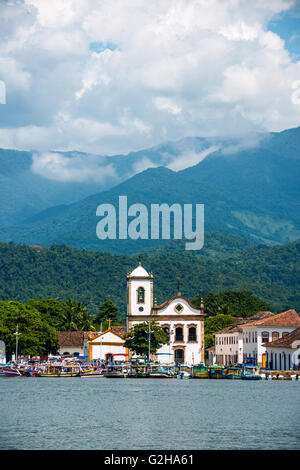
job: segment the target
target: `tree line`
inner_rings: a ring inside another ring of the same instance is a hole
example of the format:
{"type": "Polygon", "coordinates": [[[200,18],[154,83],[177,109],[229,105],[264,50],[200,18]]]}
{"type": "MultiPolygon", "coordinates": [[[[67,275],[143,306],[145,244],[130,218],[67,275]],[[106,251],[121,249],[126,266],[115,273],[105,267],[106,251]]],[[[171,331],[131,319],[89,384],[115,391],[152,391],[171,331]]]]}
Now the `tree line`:
{"type": "MultiPolygon", "coordinates": [[[[49,354],[56,354],[59,349],[58,336],[58,331],[102,331],[107,329],[109,320],[115,325],[125,325],[125,319],[120,314],[119,307],[110,298],[100,304],[96,314],[91,313],[84,303],[70,299],[63,301],[52,299],[32,299],[24,303],[13,301],[0,301],[0,340],[5,341],[8,358],[15,352],[15,333],[17,325],[20,333],[19,342],[19,350],[21,355],[33,355],[41,356],[49,354]]],[[[213,334],[236,321],[236,317],[247,317],[253,315],[259,311],[271,309],[268,304],[254,295],[251,291],[246,290],[242,291],[226,291],[218,293],[211,292],[203,296],[206,316],[205,325],[205,337],[206,347],[212,346],[214,340],[213,334]]],[[[195,306],[200,306],[201,296],[197,295],[191,300],[195,306]]]]}

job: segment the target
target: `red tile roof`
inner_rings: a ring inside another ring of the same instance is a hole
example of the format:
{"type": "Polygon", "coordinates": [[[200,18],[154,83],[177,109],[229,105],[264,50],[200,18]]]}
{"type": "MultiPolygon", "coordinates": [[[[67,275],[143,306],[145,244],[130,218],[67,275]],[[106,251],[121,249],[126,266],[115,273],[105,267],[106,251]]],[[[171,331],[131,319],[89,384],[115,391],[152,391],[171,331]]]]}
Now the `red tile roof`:
{"type": "Polygon", "coordinates": [[[291,309],[286,311],[279,314],[274,315],[268,318],[262,319],[256,321],[252,321],[243,325],[243,327],[248,326],[277,326],[292,327],[296,327],[300,326],[300,318],[296,311],[291,309]]]}
{"type": "Polygon", "coordinates": [[[60,348],[65,347],[83,347],[84,341],[84,340],[88,340],[91,334],[93,338],[99,335],[99,332],[79,331],[58,331],[58,337],[60,348]]]}
{"type": "Polygon", "coordinates": [[[235,323],[215,333],[216,334],[230,333],[234,333],[242,330],[240,327],[245,325],[246,324],[252,324],[257,321],[265,319],[275,315],[274,313],[267,311],[261,311],[263,312],[259,312],[252,316],[247,318],[237,317],[235,323]]]}

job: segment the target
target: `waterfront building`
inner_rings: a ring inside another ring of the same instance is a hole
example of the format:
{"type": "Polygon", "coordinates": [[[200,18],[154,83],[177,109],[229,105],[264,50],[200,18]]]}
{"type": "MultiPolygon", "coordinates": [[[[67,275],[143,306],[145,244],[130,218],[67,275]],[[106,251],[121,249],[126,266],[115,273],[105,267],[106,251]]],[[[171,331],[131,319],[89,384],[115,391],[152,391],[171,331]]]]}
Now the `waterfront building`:
{"type": "Polygon", "coordinates": [[[249,318],[238,318],[236,323],[216,333],[215,334],[215,348],[214,363],[225,365],[246,362],[249,357],[254,357],[260,366],[266,366],[266,350],[265,343],[276,340],[288,334],[300,326],[300,318],[295,310],[289,310],[279,314],[275,314],[271,312],[261,312],[249,318]]]}
{"type": "Polygon", "coordinates": [[[59,348],[59,352],[58,350],[59,355],[73,355],[78,357],[86,355],[87,351],[87,343],[91,336],[91,335],[95,336],[100,334],[99,333],[86,331],[59,331],[58,334],[59,348]]]}
{"type": "Polygon", "coordinates": [[[272,370],[298,370],[300,365],[300,327],[276,340],[263,344],[266,349],[266,365],[272,370]]]}
{"type": "Polygon", "coordinates": [[[142,266],[140,262],[138,267],[127,275],[127,331],[136,324],[146,322],[156,321],[169,335],[170,344],[162,346],[151,359],[164,363],[169,362],[183,363],[191,365],[204,362],[204,354],[205,350],[204,341],[204,307],[202,302],[200,308],[193,305],[188,298],[184,297],[178,290],[177,295],[158,305],[156,299],[153,299],[153,274],[146,271],[142,266]]]}
{"type": "Polygon", "coordinates": [[[128,359],[128,349],[124,345],[125,341],[126,327],[111,327],[109,321],[109,328],[105,331],[91,338],[88,342],[88,350],[89,362],[94,359],[103,361],[108,362],[119,361],[123,361],[128,359]]]}

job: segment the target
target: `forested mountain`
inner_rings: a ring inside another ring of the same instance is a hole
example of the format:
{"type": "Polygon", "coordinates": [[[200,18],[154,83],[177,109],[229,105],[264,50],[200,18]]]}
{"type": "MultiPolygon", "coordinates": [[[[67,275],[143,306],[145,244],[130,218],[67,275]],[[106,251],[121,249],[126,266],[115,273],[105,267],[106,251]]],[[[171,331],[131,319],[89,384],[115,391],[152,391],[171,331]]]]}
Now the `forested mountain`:
{"type": "MultiPolygon", "coordinates": [[[[96,226],[99,219],[96,215],[96,210],[99,204],[110,203],[118,210],[119,196],[124,194],[128,199],[128,205],[141,202],[149,208],[151,204],[205,204],[205,230],[211,232],[226,232],[239,235],[260,243],[268,244],[285,243],[299,238],[299,199],[298,192],[300,168],[299,146],[300,148],[300,127],[282,132],[253,136],[253,142],[247,145],[236,140],[188,138],[176,143],[168,143],[151,149],[133,153],[126,156],[105,157],[104,167],[110,160],[119,179],[124,179],[148,166],[152,167],[133,176],[103,192],[98,192],[86,198],[70,204],[61,203],[56,207],[49,207],[41,212],[28,210],[20,205],[20,211],[23,215],[22,222],[11,226],[2,226],[0,230],[0,239],[5,242],[12,241],[19,243],[48,245],[61,243],[95,251],[108,251],[114,253],[136,253],[147,248],[161,244],[163,240],[99,240],[96,235],[96,226]],[[195,154],[199,157],[211,148],[211,153],[194,166],[195,154]],[[185,169],[180,170],[184,161],[185,169]]],[[[50,197],[49,180],[43,178],[40,195],[31,198],[38,205],[43,193],[50,197]]],[[[3,201],[8,198],[15,181],[12,177],[2,188],[3,201]]],[[[73,188],[71,194],[78,200],[80,192],[73,188]]],[[[88,190],[87,186],[77,183],[82,191],[88,190]]],[[[27,190],[32,186],[25,180],[27,190]]],[[[115,184],[117,180],[110,180],[110,185],[115,184]]],[[[69,184],[70,191],[72,183],[59,183],[62,185],[69,184]]],[[[57,200],[62,199],[56,190],[57,200]]],[[[23,197],[26,202],[26,190],[23,197]]]]}
{"type": "MultiPolygon", "coordinates": [[[[240,254],[236,251],[235,256],[219,256],[217,247],[214,254],[211,246],[208,252],[196,253],[160,250],[142,254],[142,265],[154,274],[154,295],[159,303],[177,294],[177,284],[179,280],[181,293],[190,298],[196,297],[199,293],[204,294],[228,290],[249,290],[269,304],[274,312],[294,308],[300,311],[299,278],[299,263],[300,241],[273,247],[255,246],[247,250],[243,248],[240,254]]],[[[59,300],[73,299],[86,305],[90,311],[95,313],[103,301],[110,299],[120,307],[120,313],[124,318],[126,311],[126,274],[138,265],[138,256],[120,255],[76,249],[62,245],[46,248],[0,243],[0,300],[15,300],[23,302],[33,298],[51,298],[59,300]]]]}

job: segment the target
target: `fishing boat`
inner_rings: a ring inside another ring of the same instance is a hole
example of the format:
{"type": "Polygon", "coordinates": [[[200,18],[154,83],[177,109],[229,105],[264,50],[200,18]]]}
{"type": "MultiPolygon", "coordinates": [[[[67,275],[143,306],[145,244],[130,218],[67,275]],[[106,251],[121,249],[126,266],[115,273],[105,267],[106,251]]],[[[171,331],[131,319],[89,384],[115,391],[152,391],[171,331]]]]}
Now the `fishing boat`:
{"type": "Polygon", "coordinates": [[[103,371],[104,369],[100,367],[95,369],[94,368],[90,369],[82,370],[81,375],[81,377],[88,378],[103,378],[104,376],[103,371]]]}
{"type": "Polygon", "coordinates": [[[259,374],[259,370],[257,365],[253,364],[243,364],[242,368],[241,379],[246,380],[261,380],[262,378],[259,374]]]}
{"type": "Polygon", "coordinates": [[[149,378],[176,378],[177,376],[176,371],[171,366],[155,365],[151,367],[149,371],[149,378]]]}
{"type": "Polygon", "coordinates": [[[226,366],[225,369],[225,373],[226,379],[241,379],[242,373],[242,367],[239,365],[234,365],[232,366],[226,366]]]}
{"type": "Polygon", "coordinates": [[[22,375],[17,366],[4,366],[3,368],[2,366],[2,371],[5,377],[22,377],[22,375]]]}
{"type": "Polygon", "coordinates": [[[178,379],[189,379],[193,378],[192,374],[189,372],[185,370],[179,370],[177,376],[178,379]]]}
{"type": "Polygon", "coordinates": [[[209,366],[208,371],[209,380],[210,379],[225,379],[226,377],[225,370],[224,366],[220,365],[216,365],[212,366],[209,366]]]}
{"type": "Polygon", "coordinates": [[[205,379],[209,378],[209,371],[208,367],[203,364],[201,364],[193,366],[192,372],[193,378],[200,378],[205,379]]]}
{"type": "Polygon", "coordinates": [[[149,376],[149,367],[151,367],[147,364],[132,364],[130,368],[130,371],[128,377],[131,378],[148,378],[149,376]]]}
{"type": "Polygon", "coordinates": [[[38,376],[40,377],[47,378],[57,378],[64,377],[62,378],[71,377],[81,377],[81,369],[79,365],[48,365],[47,363],[47,365],[40,369],[38,376]]]}
{"type": "Polygon", "coordinates": [[[124,364],[112,364],[107,366],[105,370],[103,372],[103,376],[107,378],[125,378],[129,376],[129,366],[124,364]]]}

